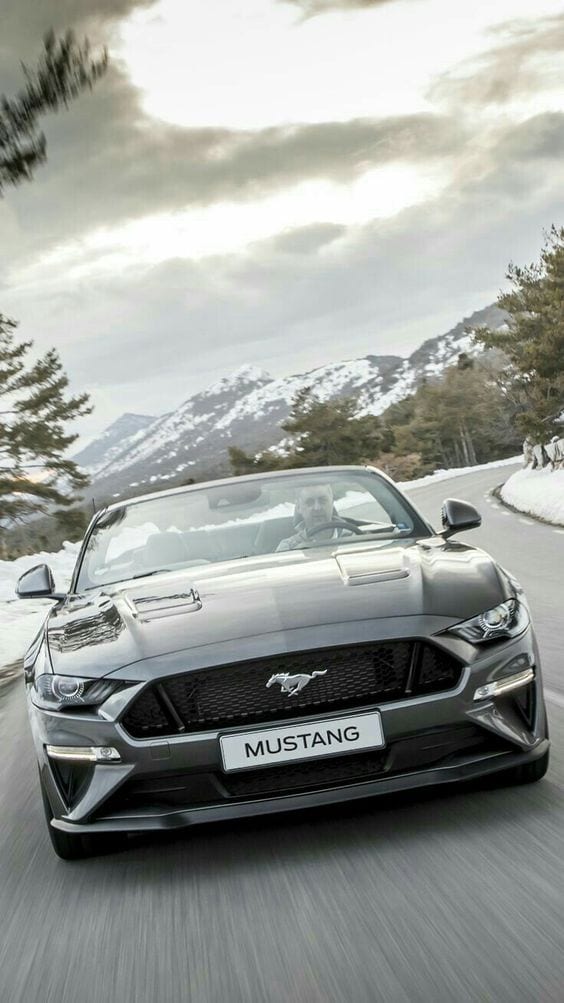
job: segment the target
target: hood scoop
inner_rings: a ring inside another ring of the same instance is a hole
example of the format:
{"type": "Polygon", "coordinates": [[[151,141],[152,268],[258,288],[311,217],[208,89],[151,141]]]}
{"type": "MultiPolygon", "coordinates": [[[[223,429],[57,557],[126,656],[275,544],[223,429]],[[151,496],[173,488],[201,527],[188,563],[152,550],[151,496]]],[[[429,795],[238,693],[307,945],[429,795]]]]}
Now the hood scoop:
{"type": "Polygon", "coordinates": [[[198,611],[203,607],[199,594],[193,587],[185,592],[135,597],[125,594],[124,598],[132,614],[142,622],[153,620],[185,613],[198,611]]]}
{"type": "Polygon", "coordinates": [[[409,577],[409,571],[406,565],[406,556],[403,549],[380,551],[373,549],[369,550],[353,552],[349,551],[334,555],[342,577],[345,584],[351,586],[390,581],[409,577]]]}

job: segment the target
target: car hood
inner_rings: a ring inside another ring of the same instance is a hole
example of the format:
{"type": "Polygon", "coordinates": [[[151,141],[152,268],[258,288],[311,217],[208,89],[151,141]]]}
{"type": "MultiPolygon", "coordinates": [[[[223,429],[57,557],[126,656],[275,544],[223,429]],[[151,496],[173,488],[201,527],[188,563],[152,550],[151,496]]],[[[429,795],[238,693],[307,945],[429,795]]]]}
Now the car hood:
{"type": "MultiPolygon", "coordinates": [[[[493,559],[479,549],[435,538],[423,541],[365,543],[333,550],[296,551],[187,569],[123,583],[68,597],[50,612],[45,627],[54,672],[89,676],[105,675],[152,658],[161,658],[176,652],[200,651],[217,649],[217,661],[242,658],[247,638],[247,657],[253,657],[251,639],[263,638],[263,651],[298,648],[305,629],[328,638],[338,625],[340,643],[350,643],[349,637],[361,638],[357,627],[366,623],[369,636],[379,636],[376,621],[383,620],[381,636],[386,636],[397,617],[426,618],[425,632],[442,629],[494,606],[510,595],[508,583],[493,559]]],[[[405,621],[393,632],[419,632],[405,621]]],[[[339,643],[328,639],[320,643],[339,643]]]]}

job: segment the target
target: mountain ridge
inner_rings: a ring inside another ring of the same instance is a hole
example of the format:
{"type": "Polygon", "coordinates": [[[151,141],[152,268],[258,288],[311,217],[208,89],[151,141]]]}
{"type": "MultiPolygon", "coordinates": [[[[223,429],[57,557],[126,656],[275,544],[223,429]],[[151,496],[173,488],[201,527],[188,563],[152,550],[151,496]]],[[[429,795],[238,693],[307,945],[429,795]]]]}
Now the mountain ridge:
{"type": "Polygon", "coordinates": [[[185,400],[174,410],[152,419],[147,416],[123,415],[74,459],[95,456],[97,462],[86,468],[93,480],[97,493],[109,493],[118,496],[126,489],[150,490],[160,485],[180,483],[189,476],[200,477],[210,473],[228,473],[228,446],[236,445],[248,451],[276,447],[285,437],[280,425],[288,416],[292,402],[299,390],[309,386],[322,399],[356,396],[359,415],[380,414],[390,405],[414,393],[424,378],[436,377],[463,352],[479,355],[481,348],[474,343],[472,331],[483,325],[500,328],[508,318],[496,305],[475,312],[444,334],[428,339],[407,358],[394,355],[373,355],[324,365],[304,372],[276,378],[258,366],[246,364],[185,400]],[[140,420],[131,422],[132,433],[120,438],[120,431],[127,428],[124,418],[140,420]]]}

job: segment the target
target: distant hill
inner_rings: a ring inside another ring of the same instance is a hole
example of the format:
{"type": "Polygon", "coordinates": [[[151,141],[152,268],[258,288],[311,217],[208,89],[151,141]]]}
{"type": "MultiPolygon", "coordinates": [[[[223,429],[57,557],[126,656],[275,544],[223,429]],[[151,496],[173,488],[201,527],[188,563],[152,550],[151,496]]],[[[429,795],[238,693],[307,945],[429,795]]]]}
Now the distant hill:
{"type": "Polygon", "coordinates": [[[146,429],[156,420],[154,416],[149,416],[126,413],[115,421],[98,437],[78,453],[73,456],[73,460],[88,471],[95,471],[108,464],[112,460],[114,455],[122,450],[124,443],[133,440],[136,435],[146,429]]]}
{"type": "Polygon", "coordinates": [[[413,393],[424,379],[439,375],[447,366],[454,363],[461,352],[479,353],[471,332],[483,324],[498,329],[506,323],[506,315],[494,304],[471,315],[447,333],[426,341],[406,359],[392,355],[379,356],[373,355],[323,366],[307,372],[277,379],[255,366],[245,365],[201,392],[190,397],[175,410],[158,418],[128,414],[121,417],[74,459],[91,474],[93,485],[88,492],[100,497],[149,491],[160,485],[181,483],[191,476],[198,478],[210,473],[228,472],[227,449],[232,444],[247,450],[256,450],[275,446],[282,441],[284,433],[280,425],[287,417],[297,391],[309,385],[322,400],[352,395],[358,400],[358,414],[380,414],[391,404],[413,393]]]}

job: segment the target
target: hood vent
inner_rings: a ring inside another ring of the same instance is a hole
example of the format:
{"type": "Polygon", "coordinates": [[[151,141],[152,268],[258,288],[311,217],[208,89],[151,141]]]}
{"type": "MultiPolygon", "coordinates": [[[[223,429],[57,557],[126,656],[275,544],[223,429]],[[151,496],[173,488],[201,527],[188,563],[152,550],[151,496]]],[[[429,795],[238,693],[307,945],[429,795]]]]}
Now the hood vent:
{"type": "Polygon", "coordinates": [[[186,592],[164,595],[142,596],[134,598],[128,595],[124,597],[133,615],[143,622],[175,615],[199,611],[203,606],[198,592],[193,588],[186,592]]]}
{"type": "Polygon", "coordinates": [[[409,577],[409,572],[406,566],[405,552],[401,549],[381,551],[371,549],[354,553],[350,551],[334,554],[344,583],[349,586],[383,582],[409,577]]]}

